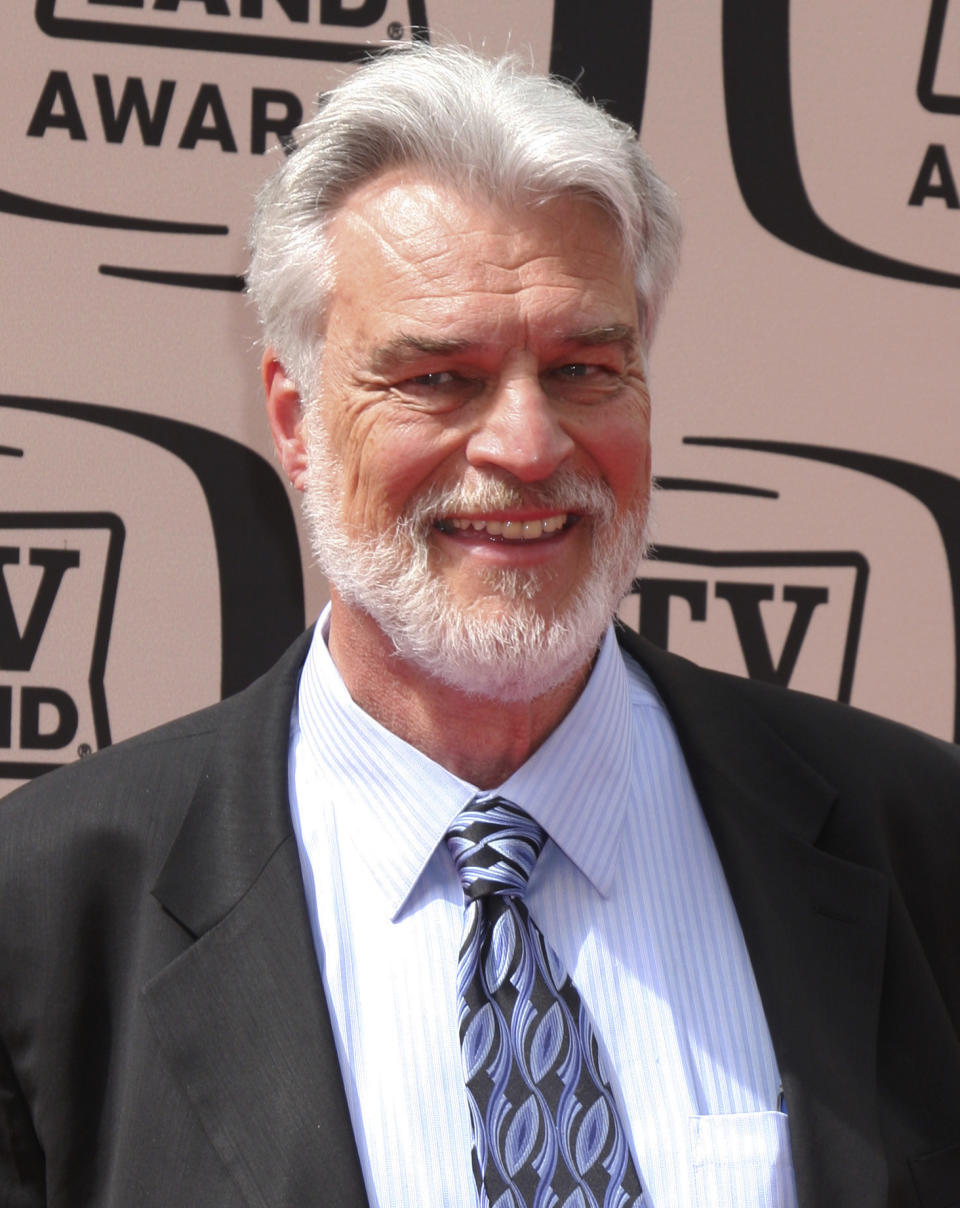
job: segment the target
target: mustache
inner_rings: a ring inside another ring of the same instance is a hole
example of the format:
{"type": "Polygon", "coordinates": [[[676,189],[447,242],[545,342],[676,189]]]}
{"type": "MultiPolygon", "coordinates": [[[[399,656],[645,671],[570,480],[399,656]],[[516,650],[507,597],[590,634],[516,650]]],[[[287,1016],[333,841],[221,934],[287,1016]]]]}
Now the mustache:
{"type": "Polygon", "coordinates": [[[543,508],[552,512],[582,513],[600,522],[611,521],[616,517],[617,505],[614,493],[608,485],[579,471],[560,469],[542,483],[525,484],[488,474],[472,478],[467,482],[432,487],[412,502],[405,514],[404,520],[415,529],[429,529],[437,522],[450,516],[471,513],[503,511],[525,508],[543,508]]]}

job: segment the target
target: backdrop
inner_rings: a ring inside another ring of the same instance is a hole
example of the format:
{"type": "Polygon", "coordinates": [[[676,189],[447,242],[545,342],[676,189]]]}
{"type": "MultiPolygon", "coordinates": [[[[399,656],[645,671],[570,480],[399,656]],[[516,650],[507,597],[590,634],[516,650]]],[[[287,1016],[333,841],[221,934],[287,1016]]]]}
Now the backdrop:
{"type": "Polygon", "coordinates": [[[295,505],[276,471],[259,394],[255,321],[240,292],[245,228],[254,191],[317,94],[345,75],[368,46],[419,38],[465,40],[490,52],[528,47],[537,66],[564,74],[638,128],[660,171],[679,192],[687,228],[682,272],[653,354],[657,557],[642,568],[622,616],[655,640],[708,664],[849,701],[952,739],[959,738],[960,446],[957,387],[960,364],[960,0],[629,0],[124,0],[9,0],[4,10],[0,116],[3,346],[0,367],[0,790],[240,687],[267,666],[323,604],[325,585],[308,567],[295,505]]]}

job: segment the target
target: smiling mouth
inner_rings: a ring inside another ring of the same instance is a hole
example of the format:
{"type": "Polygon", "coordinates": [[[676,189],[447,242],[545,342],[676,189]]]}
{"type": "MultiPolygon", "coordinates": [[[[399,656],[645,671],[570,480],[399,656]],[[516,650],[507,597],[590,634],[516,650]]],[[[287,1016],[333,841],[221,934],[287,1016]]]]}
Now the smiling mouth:
{"type": "Polygon", "coordinates": [[[559,513],[550,516],[523,520],[503,520],[474,517],[446,517],[437,522],[437,529],[448,534],[482,534],[491,539],[508,542],[536,541],[551,537],[571,526],[579,517],[566,513],[559,513]]]}

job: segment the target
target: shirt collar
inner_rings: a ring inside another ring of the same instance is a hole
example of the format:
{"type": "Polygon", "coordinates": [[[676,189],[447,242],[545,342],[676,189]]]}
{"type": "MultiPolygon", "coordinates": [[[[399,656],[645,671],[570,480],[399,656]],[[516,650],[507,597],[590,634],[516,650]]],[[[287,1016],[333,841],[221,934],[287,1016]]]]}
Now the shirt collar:
{"type": "MultiPolygon", "coordinates": [[[[478,791],[381,725],[353,702],[327,649],[329,606],[320,617],[302,674],[297,717],[307,752],[328,800],[335,803],[338,831],[348,831],[383,892],[392,918],[401,911],[453,818],[478,791]]],[[[618,837],[627,803],[631,776],[631,715],[627,672],[611,625],[605,635],[591,675],[575,705],[548,739],[497,791],[532,815],[604,897],[609,893],[615,871],[618,837]]]]}

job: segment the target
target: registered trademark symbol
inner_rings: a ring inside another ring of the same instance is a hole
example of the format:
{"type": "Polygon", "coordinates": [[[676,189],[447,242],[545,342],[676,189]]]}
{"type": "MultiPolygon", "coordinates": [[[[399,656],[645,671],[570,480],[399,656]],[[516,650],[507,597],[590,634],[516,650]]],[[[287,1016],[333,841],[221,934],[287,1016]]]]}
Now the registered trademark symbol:
{"type": "Polygon", "coordinates": [[[404,34],[404,27],[402,23],[396,21],[389,23],[387,30],[388,36],[393,40],[400,40],[404,34]]]}
{"type": "Polygon", "coordinates": [[[79,745],[77,749],[77,754],[80,759],[84,759],[92,754],[92,748],[89,743],[84,742],[79,745]]]}

